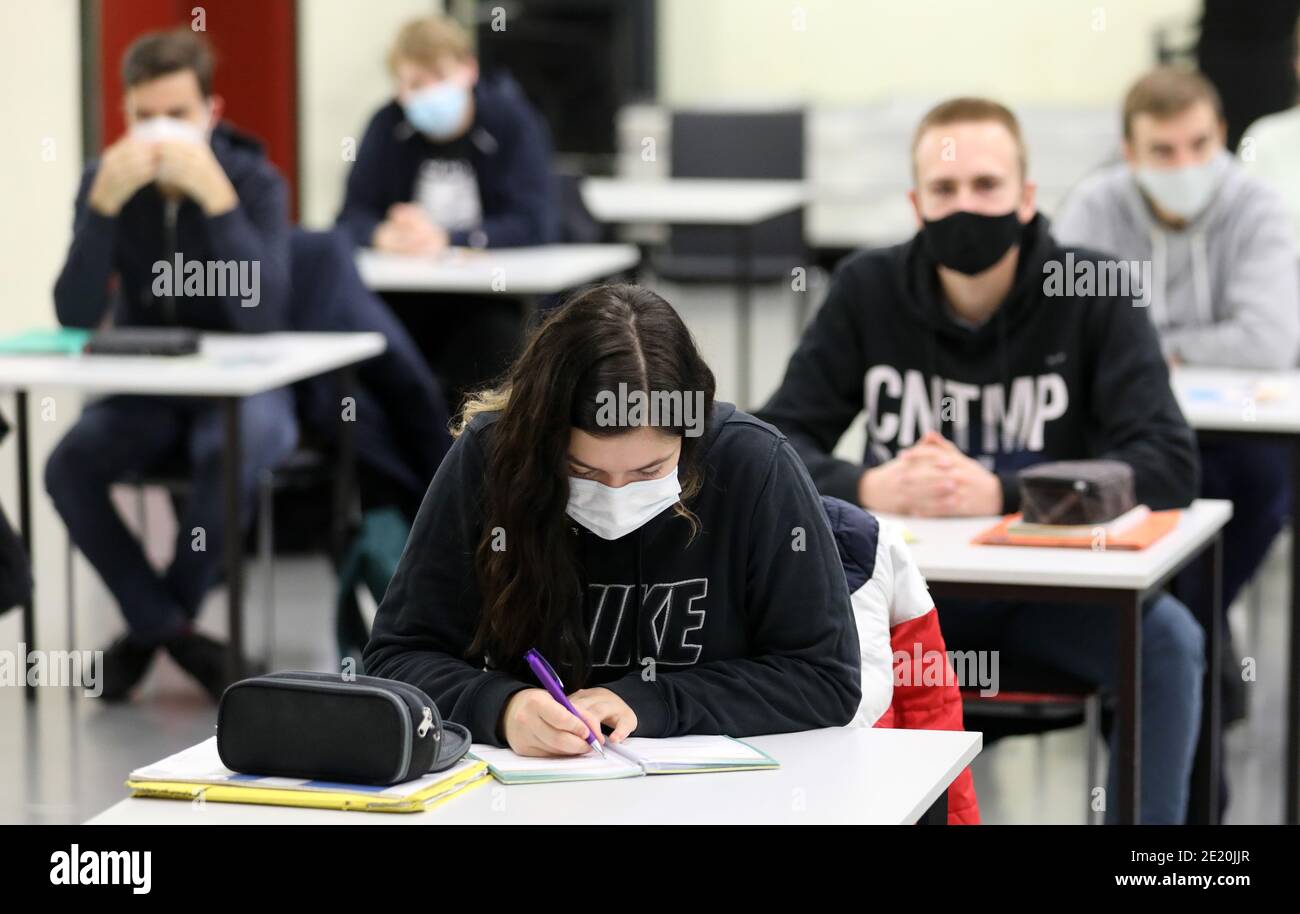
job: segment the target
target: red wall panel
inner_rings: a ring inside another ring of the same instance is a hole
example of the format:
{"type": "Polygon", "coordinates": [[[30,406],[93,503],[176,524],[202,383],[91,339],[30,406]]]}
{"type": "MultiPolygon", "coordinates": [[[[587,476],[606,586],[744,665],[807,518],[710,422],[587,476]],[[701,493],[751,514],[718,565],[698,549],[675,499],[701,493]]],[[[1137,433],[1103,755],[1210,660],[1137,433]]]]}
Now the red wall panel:
{"type": "Polygon", "coordinates": [[[101,148],[118,139],[124,128],[120,66],[123,53],[134,39],[144,32],[181,27],[193,27],[195,7],[204,9],[204,34],[215,51],[216,63],[213,92],[225,100],[225,119],[259,138],[266,145],[268,156],[289,182],[293,215],[296,219],[297,199],[297,124],[296,23],[294,0],[209,0],[205,3],[194,0],[98,0],[99,99],[86,101],[100,105],[101,148]]]}

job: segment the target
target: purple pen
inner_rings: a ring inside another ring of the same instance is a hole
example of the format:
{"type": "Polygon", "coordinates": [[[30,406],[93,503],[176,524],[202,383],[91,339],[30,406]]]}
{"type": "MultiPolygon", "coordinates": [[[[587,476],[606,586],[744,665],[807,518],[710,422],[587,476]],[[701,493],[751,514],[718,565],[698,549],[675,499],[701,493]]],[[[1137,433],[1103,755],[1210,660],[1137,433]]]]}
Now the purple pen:
{"type": "Polygon", "coordinates": [[[551,666],[536,649],[529,649],[523,656],[542,685],[554,699],[587,726],[589,734],[587,741],[603,758],[605,753],[596,733],[586,724],[585,720],[574,707],[565,694],[563,684],[551,666]]]}

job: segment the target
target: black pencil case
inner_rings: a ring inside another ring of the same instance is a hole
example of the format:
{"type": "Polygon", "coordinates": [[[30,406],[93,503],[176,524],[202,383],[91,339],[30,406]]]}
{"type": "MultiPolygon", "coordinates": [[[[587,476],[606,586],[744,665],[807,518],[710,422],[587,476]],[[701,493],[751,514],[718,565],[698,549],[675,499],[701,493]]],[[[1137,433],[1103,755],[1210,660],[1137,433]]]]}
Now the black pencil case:
{"type": "Polygon", "coordinates": [[[219,705],[217,730],[218,750],[222,763],[236,773],[388,786],[452,767],[469,750],[470,734],[464,726],[441,720],[436,705],[421,689],[406,683],[374,677],[353,676],[346,680],[338,674],[286,671],[241,680],[226,688],[219,705]]]}
{"type": "Polygon", "coordinates": [[[178,356],[198,353],[200,346],[200,334],[193,329],[180,327],[122,327],[99,331],[93,334],[85,346],[85,352],[93,354],[134,356],[142,355],[159,356],[178,356]]]}
{"type": "Polygon", "coordinates": [[[1112,460],[1084,460],[1042,463],[1028,468],[1019,474],[1019,481],[1023,521],[1027,523],[1062,525],[1088,525],[1106,523],[1133,508],[1135,504],[1133,469],[1126,463],[1112,460]]]}

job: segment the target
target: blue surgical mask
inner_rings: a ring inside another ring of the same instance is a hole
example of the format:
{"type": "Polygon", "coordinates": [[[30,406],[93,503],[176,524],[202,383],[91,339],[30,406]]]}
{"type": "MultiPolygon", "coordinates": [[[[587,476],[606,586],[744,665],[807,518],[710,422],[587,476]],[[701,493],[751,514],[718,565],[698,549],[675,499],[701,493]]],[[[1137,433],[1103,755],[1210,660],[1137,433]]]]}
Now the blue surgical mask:
{"type": "Polygon", "coordinates": [[[470,103],[470,90],[452,81],[443,81],[418,90],[410,94],[402,104],[406,119],[419,131],[435,139],[448,139],[461,127],[470,103]]]}

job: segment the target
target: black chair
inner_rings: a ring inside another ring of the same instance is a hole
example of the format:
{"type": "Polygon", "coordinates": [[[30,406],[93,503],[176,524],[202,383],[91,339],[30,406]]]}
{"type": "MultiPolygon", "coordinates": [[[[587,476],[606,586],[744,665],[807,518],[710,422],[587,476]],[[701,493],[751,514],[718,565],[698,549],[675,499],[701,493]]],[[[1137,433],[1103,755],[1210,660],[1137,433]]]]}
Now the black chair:
{"type": "Polygon", "coordinates": [[[998,694],[983,696],[976,687],[961,688],[963,715],[969,729],[983,731],[986,745],[1004,737],[1020,735],[1040,735],[1050,731],[1084,725],[1087,739],[1084,799],[1085,823],[1096,824],[1099,819],[1092,806],[1092,788],[1101,783],[1102,699],[1099,689],[1065,674],[1016,662],[1001,673],[998,694]]]}
{"type": "MultiPolygon", "coordinates": [[[[336,459],[324,451],[308,446],[299,448],[279,466],[264,472],[259,480],[257,493],[255,547],[263,577],[262,600],[264,655],[260,664],[266,669],[273,669],[274,651],[275,522],[274,503],[276,495],[281,492],[317,490],[335,482],[336,459]]],[[[177,457],[166,461],[145,473],[134,473],[120,479],[117,484],[135,489],[137,505],[137,524],[141,541],[148,540],[147,514],[144,493],[146,488],[160,488],[167,492],[177,509],[188,494],[191,485],[187,466],[182,458],[177,457]]],[[[69,538],[65,566],[65,584],[67,595],[67,621],[70,643],[75,643],[75,598],[73,563],[75,548],[69,538]]]]}
{"type": "MultiPolygon", "coordinates": [[[[805,176],[804,137],[805,114],[801,109],[764,111],[677,111],[671,117],[671,175],[676,178],[803,180],[805,176]]],[[[673,225],[665,250],[652,260],[657,276],[679,282],[734,282],[740,277],[737,231],[721,227],[673,225]]],[[[792,267],[806,263],[802,210],[771,219],[755,228],[750,253],[750,276],[756,283],[788,278],[792,267]]]]}
{"type": "MultiPolygon", "coordinates": [[[[666,247],[649,260],[657,277],[680,283],[735,283],[739,292],[738,360],[739,384],[736,397],[741,408],[750,408],[752,328],[752,286],[757,283],[791,282],[795,269],[808,263],[803,235],[803,207],[753,226],[670,225],[666,247]]],[[[804,176],[804,111],[797,109],[762,111],[678,111],[671,116],[671,176],[677,178],[744,180],[802,180],[804,176]]],[[[794,333],[800,334],[808,318],[808,294],[794,293],[794,333]]]]}

